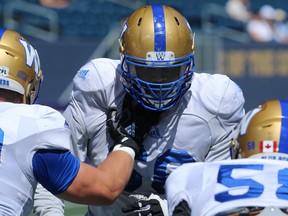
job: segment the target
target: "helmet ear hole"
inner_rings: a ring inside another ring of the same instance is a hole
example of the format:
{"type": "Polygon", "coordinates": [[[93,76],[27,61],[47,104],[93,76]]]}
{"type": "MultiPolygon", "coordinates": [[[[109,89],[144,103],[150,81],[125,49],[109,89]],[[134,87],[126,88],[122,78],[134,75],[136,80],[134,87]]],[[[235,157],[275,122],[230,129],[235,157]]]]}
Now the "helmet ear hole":
{"type": "Polygon", "coordinates": [[[138,21],[137,25],[140,26],[141,26],[142,20],[142,19],[141,17],[138,21]]]}
{"type": "Polygon", "coordinates": [[[179,19],[178,21],[177,17],[174,17],[177,25],[179,26],[180,24],[179,19]]]}

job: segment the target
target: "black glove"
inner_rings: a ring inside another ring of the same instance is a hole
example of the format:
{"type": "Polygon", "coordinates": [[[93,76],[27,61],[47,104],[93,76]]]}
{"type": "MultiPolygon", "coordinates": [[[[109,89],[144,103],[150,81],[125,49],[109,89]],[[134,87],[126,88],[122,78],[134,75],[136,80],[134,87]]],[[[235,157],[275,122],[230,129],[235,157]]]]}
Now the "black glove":
{"type": "Polygon", "coordinates": [[[126,94],[123,101],[120,115],[117,119],[116,112],[116,108],[111,108],[107,114],[107,125],[108,131],[115,142],[115,144],[122,144],[126,146],[130,147],[134,150],[137,155],[142,147],[143,142],[149,131],[151,127],[159,122],[161,112],[152,111],[143,107],[138,103],[132,99],[130,95],[126,94]]]}
{"type": "Polygon", "coordinates": [[[173,212],[173,216],[190,216],[191,214],[191,210],[187,202],[188,201],[183,200],[174,208],[173,212]]]}
{"type": "Polygon", "coordinates": [[[114,108],[112,108],[108,111],[107,116],[107,123],[106,121],[108,131],[113,140],[115,145],[120,144],[129,147],[133,149],[136,155],[139,153],[140,149],[140,145],[135,142],[131,136],[127,134],[125,130],[116,122],[116,109],[114,108]]]}
{"type": "Polygon", "coordinates": [[[158,123],[160,118],[161,112],[149,110],[150,109],[145,108],[140,104],[133,99],[129,94],[126,94],[123,101],[122,106],[119,123],[127,132],[138,144],[142,144],[145,138],[149,132],[152,126],[157,124],[158,123]]]}
{"type": "Polygon", "coordinates": [[[126,214],[128,216],[151,216],[149,215],[156,216],[164,216],[168,215],[168,212],[167,201],[162,199],[157,195],[153,194],[151,194],[149,198],[145,197],[140,199],[136,202],[129,204],[126,206],[122,208],[122,212],[126,214]]]}

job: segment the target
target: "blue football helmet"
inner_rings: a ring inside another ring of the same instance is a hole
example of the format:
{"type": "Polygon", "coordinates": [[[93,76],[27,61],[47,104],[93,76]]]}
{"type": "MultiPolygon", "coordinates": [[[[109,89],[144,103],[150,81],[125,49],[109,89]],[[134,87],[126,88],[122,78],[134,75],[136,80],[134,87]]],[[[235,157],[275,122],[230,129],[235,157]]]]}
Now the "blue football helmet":
{"type": "Polygon", "coordinates": [[[126,21],[123,27],[119,41],[120,43],[120,49],[122,73],[121,80],[126,91],[138,102],[146,108],[156,111],[161,111],[169,109],[175,105],[190,88],[194,67],[194,36],[190,27],[186,19],[177,11],[169,6],[161,5],[148,5],[142,7],[134,12],[126,21]]]}

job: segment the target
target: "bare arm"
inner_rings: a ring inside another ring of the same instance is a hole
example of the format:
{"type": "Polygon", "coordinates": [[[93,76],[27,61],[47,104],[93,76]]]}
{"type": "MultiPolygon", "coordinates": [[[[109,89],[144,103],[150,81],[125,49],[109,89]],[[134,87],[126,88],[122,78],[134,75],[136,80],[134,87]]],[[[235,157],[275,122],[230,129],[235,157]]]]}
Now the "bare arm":
{"type": "Polygon", "coordinates": [[[128,153],[124,151],[119,150],[117,151],[113,151],[99,167],[97,168],[84,163],[81,163],[79,172],[71,184],[66,191],[57,197],[73,202],[85,204],[98,205],[107,205],[112,204],[115,200],[120,194],[126,185],[130,177],[134,162],[132,158],[128,153]]]}

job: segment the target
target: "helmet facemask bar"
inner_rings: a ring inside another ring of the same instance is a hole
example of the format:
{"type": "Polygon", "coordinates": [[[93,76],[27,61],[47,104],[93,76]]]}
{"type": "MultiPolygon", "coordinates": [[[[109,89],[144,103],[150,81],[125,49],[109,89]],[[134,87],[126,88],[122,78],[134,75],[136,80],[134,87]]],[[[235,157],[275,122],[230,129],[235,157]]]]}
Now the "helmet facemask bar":
{"type": "Polygon", "coordinates": [[[191,81],[194,69],[194,58],[193,53],[185,57],[172,60],[152,61],[154,60],[145,60],[129,56],[125,56],[122,60],[121,66],[123,71],[122,78],[122,82],[127,92],[144,107],[151,110],[160,111],[169,109],[176,104],[179,100],[189,88],[191,84],[191,81]]]}
{"type": "Polygon", "coordinates": [[[43,79],[42,70],[40,70],[33,80],[31,80],[30,84],[28,86],[26,91],[26,95],[24,103],[29,104],[36,104],[37,102],[40,90],[40,87],[42,83],[43,79]]]}

